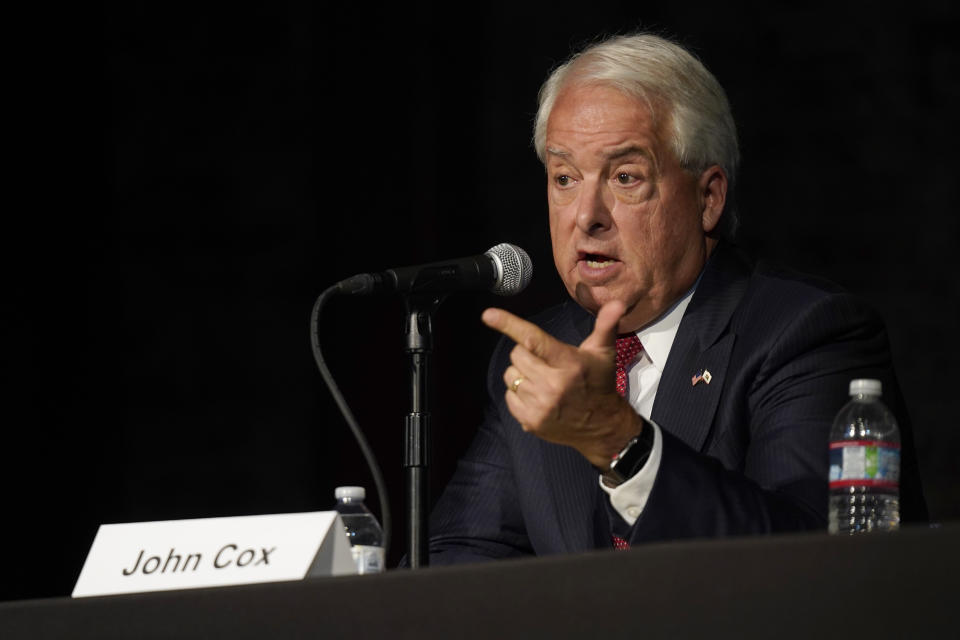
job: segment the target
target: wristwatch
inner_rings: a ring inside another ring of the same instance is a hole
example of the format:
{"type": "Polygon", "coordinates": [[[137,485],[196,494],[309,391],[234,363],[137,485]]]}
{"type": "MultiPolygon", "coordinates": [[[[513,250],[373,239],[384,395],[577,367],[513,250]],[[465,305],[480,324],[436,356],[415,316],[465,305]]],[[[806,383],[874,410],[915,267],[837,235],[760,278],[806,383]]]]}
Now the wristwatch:
{"type": "Polygon", "coordinates": [[[653,428],[645,424],[640,434],[629,441],[619,453],[614,456],[608,469],[601,473],[602,482],[608,487],[615,488],[634,476],[644,465],[648,459],[652,450],[654,437],[653,428]]]}

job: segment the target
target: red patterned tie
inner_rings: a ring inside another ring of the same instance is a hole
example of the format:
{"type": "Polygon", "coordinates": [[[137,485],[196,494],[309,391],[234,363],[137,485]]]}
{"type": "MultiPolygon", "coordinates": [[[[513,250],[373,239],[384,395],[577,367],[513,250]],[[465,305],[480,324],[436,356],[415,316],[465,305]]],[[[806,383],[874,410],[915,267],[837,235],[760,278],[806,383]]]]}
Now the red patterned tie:
{"type": "Polygon", "coordinates": [[[627,387],[627,367],[635,360],[637,356],[642,350],[642,345],[639,339],[634,333],[629,336],[616,339],[616,387],[617,391],[621,396],[625,395],[627,387]]]}
{"type": "Polygon", "coordinates": [[[611,534],[612,543],[614,549],[618,551],[629,550],[630,546],[626,540],[619,536],[615,534],[611,534]]]}
{"type": "MultiPolygon", "coordinates": [[[[629,336],[616,339],[616,389],[621,396],[625,396],[627,387],[627,369],[633,362],[642,350],[642,345],[637,335],[633,334],[629,336]]],[[[631,547],[626,540],[615,534],[611,534],[613,546],[617,551],[627,550],[631,547]]]]}

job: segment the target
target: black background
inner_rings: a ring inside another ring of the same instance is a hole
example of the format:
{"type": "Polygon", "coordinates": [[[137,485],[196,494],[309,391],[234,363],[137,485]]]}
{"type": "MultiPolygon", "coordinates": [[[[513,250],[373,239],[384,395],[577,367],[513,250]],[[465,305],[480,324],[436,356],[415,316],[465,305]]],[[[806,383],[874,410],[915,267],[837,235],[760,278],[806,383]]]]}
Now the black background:
{"type": "MultiPolygon", "coordinates": [[[[917,3],[881,10],[872,2],[772,8],[763,3],[573,6],[490,4],[435,9],[425,6],[276,2],[218,7],[200,4],[116,3],[101,15],[39,15],[12,66],[8,126],[12,137],[4,249],[5,341],[3,403],[8,506],[3,544],[14,570],[5,572],[3,599],[69,594],[99,523],[329,509],[338,484],[373,486],[360,454],[315,369],[309,349],[308,318],[313,299],[328,285],[355,273],[478,253],[503,240],[524,247],[534,259],[535,283],[518,298],[452,296],[437,313],[432,483],[436,496],[468,442],[481,412],[487,358],[496,338],[478,322],[481,309],[493,303],[528,314],[565,296],[550,255],[542,170],[529,142],[537,89],[551,67],[592,37],[643,28],[676,38],[697,53],[728,91],[742,142],[741,244],[757,254],[830,278],[872,302],[887,322],[901,385],[911,411],[930,511],[935,522],[960,518],[956,387],[960,374],[958,347],[957,214],[958,10],[949,2],[917,3]]],[[[329,363],[376,451],[388,482],[395,519],[391,564],[403,553],[401,427],[407,407],[401,302],[393,299],[336,299],[321,320],[329,363]]]]}

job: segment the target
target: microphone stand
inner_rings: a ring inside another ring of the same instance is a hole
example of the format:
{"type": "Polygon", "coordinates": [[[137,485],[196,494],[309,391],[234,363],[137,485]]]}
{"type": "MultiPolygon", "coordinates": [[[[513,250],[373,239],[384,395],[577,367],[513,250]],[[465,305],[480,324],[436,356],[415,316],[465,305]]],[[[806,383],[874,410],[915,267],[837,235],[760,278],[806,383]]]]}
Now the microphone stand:
{"type": "Polygon", "coordinates": [[[432,331],[432,317],[443,298],[439,296],[414,295],[406,297],[405,351],[410,357],[410,412],[406,415],[404,423],[404,456],[403,463],[405,479],[406,519],[408,546],[407,558],[411,569],[429,566],[428,540],[428,518],[429,496],[427,475],[430,450],[429,373],[430,357],[433,348],[432,331]]]}

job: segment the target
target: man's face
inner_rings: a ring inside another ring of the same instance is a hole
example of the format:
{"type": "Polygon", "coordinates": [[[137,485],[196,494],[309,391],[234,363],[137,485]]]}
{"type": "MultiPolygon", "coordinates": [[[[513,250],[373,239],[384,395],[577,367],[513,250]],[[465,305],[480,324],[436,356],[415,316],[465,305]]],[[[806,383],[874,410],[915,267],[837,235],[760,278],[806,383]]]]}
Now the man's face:
{"type": "MultiPolygon", "coordinates": [[[[635,331],[655,319],[693,285],[716,241],[705,237],[720,217],[710,190],[719,167],[695,177],[682,169],[667,139],[667,122],[654,127],[650,111],[644,102],[605,86],[577,86],[565,88],[558,97],[547,124],[546,157],[550,227],[555,265],[571,296],[593,314],[609,300],[621,299],[628,308],[617,329],[621,333],[635,331]]],[[[726,186],[725,175],[723,180],[720,210],[726,186]]]]}

